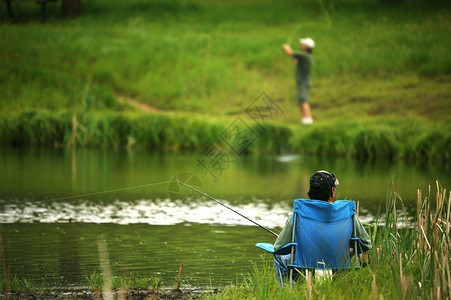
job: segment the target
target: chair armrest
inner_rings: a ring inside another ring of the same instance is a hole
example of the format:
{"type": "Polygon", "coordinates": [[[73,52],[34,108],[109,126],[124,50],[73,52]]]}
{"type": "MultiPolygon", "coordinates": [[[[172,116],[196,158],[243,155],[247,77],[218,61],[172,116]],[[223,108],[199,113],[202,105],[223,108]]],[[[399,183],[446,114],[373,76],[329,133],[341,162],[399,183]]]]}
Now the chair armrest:
{"type": "Polygon", "coordinates": [[[260,248],[266,251],[275,255],[283,255],[290,254],[291,252],[291,247],[297,245],[296,243],[290,243],[286,244],[280,248],[276,250],[274,249],[274,245],[270,243],[257,243],[255,246],[260,248]]]}
{"type": "Polygon", "coordinates": [[[268,252],[273,253],[274,253],[274,245],[270,243],[256,243],[256,245],[255,246],[260,248],[268,252]]]}

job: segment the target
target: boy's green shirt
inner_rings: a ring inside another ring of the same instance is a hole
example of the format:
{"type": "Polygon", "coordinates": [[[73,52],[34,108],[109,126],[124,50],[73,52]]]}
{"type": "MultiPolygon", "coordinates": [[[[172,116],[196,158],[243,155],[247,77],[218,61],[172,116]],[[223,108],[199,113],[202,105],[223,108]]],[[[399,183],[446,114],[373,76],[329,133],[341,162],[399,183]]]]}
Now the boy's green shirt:
{"type": "Polygon", "coordinates": [[[298,84],[308,87],[310,86],[310,75],[313,58],[311,54],[310,53],[300,52],[294,52],[293,54],[293,58],[297,60],[295,78],[298,84]]]}

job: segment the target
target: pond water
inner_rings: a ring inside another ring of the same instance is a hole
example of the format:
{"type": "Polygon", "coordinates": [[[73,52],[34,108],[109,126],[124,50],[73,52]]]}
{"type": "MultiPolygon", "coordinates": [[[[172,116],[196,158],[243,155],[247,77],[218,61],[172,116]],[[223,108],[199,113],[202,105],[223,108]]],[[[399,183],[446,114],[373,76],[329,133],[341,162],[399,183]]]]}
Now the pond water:
{"type": "Polygon", "coordinates": [[[205,197],[171,181],[176,178],[194,186],[262,225],[278,232],[284,224],[291,210],[293,199],[307,197],[309,177],[317,170],[326,169],[336,174],[339,179],[338,198],[359,201],[361,220],[371,222],[384,203],[393,177],[396,192],[400,194],[408,211],[416,206],[417,189],[421,189],[426,196],[429,185],[434,193],[436,178],[445,188],[450,186],[449,168],[442,165],[416,165],[411,163],[382,161],[364,162],[346,159],[329,159],[291,155],[271,156],[230,156],[205,167],[205,156],[149,153],[142,151],[111,151],[87,149],[42,149],[0,148],[0,216],[2,244],[8,274],[41,282],[56,288],[82,288],[87,286],[86,277],[101,270],[102,252],[98,250],[101,244],[107,247],[106,253],[113,275],[161,277],[163,286],[172,288],[176,283],[180,264],[183,259],[182,287],[221,287],[250,273],[253,263],[260,264],[267,255],[253,245],[257,242],[273,242],[274,236],[224,207],[205,197]]]}

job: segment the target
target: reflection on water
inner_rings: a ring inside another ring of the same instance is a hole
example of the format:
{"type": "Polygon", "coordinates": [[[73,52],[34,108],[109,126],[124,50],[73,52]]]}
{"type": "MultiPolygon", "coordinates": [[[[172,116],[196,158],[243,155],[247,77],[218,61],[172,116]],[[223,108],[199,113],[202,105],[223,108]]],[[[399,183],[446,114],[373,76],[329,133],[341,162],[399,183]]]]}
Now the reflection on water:
{"type": "Polygon", "coordinates": [[[18,276],[46,282],[52,286],[59,287],[84,288],[87,284],[87,277],[95,272],[100,273],[100,265],[97,244],[98,237],[104,239],[107,245],[113,276],[161,276],[165,287],[173,287],[176,282],[181,259],[184,263],[183,278],[183,285],[192,287],[223,286],[249,272],[254,262],[260,263],[264,254],[253,245],[260,241],[273,241],[273,236],[256,227],[246,226],[242,227],[194,224],[189,223],[167,226],[136,224],[129,225],[72,223],[68,224],[44,224],[40,223],[30,224],[17,223],[2,225],[2,230],[7,266],[11,273],[18,276]]]}
{"type": "MultiPolygon", "coordinates": [[[[161,199],[153,200],[123,201],[117,200],[107,204],[84,201],[78,201],[77,204],[52,202],[28,202],[5,203],[0,214],[0,223],[31,223],[35,222],[48,223],[108,223],[125,225],[130,224],[171,225],[183,223],[217,224],[224,225],[252,225],[252,223],[226,208],[213,202],[192,202],[188,198],[186,203],[179,200],[161,199]]],[[[278,227],[292,207],[282,205],[269,206],[264,203],[249,203],[235,206],[234,210],[241,212],[250,219],[255,220],[268,227],[278,227]]]]}
{"type": "Polygon", "coordinates": [[[215,181],[197,162],[194,155],[166,155],[124,151],[27,149],[0,148],[0,221],[7,266],[10,274],[37,280],[45,280],[57,287],[81,287],[86,284],[86,277],[100,270],[97,241],[100,237],[106,242],[113,275],[163,276],[163,285],[172,286],[176,281],[180,260],[184,261],[183,284],[195,286],[224,285],[249,271],[254,261],[260,262],[263,253],[253,245],[257,242],[274,242],[273,236],[222,206],[204,197],[174,197],[173,188],[166,183],[179,174],[194,174],[205,192],[253,220],[276,231],[282,227],[291,210],[293,199],[307,197],[309,177],[317,170],[324,169],[332,171],[339,179],[338,198],[358,200],[360,204],[360,215],[364,222],[369,222],[384,203],[390,182],[394,177],[396,189],[408,210],[416,206],[416,189],[421,189],[425,195],[429,185],[435,186],[435,179],[439,178],[444,187],[450,187],[449,169],[442,165],[421,167],[401,162],[374,161],[364,163],[352,160],[315,158],[291,155],[238,157],[215,181]],[[152,186],[148,184],[165,183],[152,186]]]}

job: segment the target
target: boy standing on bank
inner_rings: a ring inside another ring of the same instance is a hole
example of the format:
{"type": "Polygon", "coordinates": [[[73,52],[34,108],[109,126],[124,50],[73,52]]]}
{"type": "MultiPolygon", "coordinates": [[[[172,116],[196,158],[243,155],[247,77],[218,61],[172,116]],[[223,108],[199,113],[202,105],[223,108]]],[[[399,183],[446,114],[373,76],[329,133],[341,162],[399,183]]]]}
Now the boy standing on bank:
{"type": "Polygon", "coordinates": [[[293,51],[291,47],[287,44],[284,44],[282,47],[286,54],[290,56],[294,59],[296,66],[296,72],[295,76],[297,88],[296,89],[296,94],[297,102],[300,108],[301,112],[302,119],[301,120],[302,124],[308,125],[313,123],[313,120],[310,106],[308,102],[308,97],[311,83],[310,82],[310,73],[313,60],[312,53],[315,46],[315,42],[310,38],[302,38],[300,40],[301,48],[302,52],[293,51]]]}

